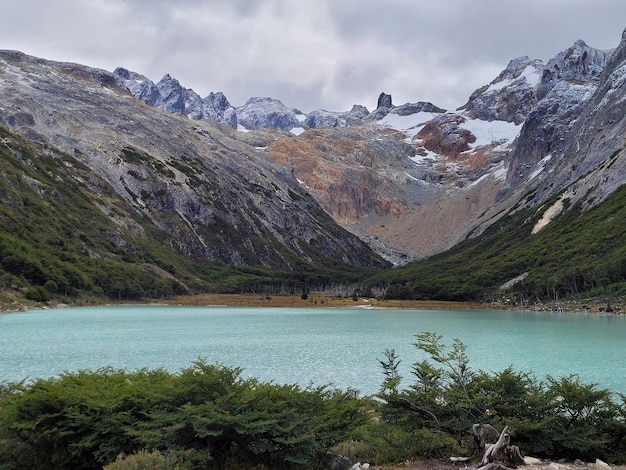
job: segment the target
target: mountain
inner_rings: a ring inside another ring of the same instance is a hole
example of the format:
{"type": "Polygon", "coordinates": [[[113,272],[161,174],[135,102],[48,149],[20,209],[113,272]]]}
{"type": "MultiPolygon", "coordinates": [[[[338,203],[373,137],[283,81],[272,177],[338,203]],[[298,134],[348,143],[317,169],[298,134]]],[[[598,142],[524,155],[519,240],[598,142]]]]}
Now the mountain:
{"type": "Polygon", "coordinates": [[[547,63],[536,88],[536,104],[528,113],[519,133],[504,160],[507,169],[506,178],[494,202],[493,217],[452,249],[421,263],[413,263],[395,271],[382,273],[375,282],[390,286],[386,294],[393,297],[489,300],[499,299],[517,305],[528,305],[547,300],[555,301],[592,296],[605,300],[607,311],[613,311],[612,300],[623,302],[626,292],[626,161],[624,154],[626,139],[626,31],[619,46],[613,51],[598,51],[579,41],[547,63]]]}
{"type": "Polygon", "coordinates": [[[0,263],[4,271],[41,287],[48,279],[77,292],[88,284],[92,292],[112,290],[97,278],[114,263],[120,269],[125,262],[144,277],[184,280],[176,289],[191,290],[221,285],[220,289],[234,288],[255,265],[276,289],[303,289],[308,270],[324,284],[324,271],[355,272],[362,268],[386,265],[366,244],[337,225],[293,177],[252,146],[236,138],[237,131],[209,120],[196,121],[149,106],[133,98],[127,89],[119,86],[118,75],[74,64],[52,62],[11,51],[1,51],[0,56],[0,118],[3,185],[0,215],[3,247],[0,263]],[[21,271],[24,264],[33,265],[32,276],[21,271]],[[73,270],[68,263],[82,266],[77,275],[73,270]],[[236,267],[230,282],[225,273],[236,267]],[[298,277],[280,274],[298,272],[298,277]]]}
{"type": "Polygon", "coordinates": [[[119,67],[113,71],[117,83],[126,88],[138,99],[147,104],[164,110],[170,113],[180,113],[194,120],[206,119],[227,124],[237,129],[237,116],[234,108],[228,101],[224,94],[220,92],[210,94],[203,99],[191,89],[183,88],[178,81],[167,74],[156,84],[144,76],[121,67],[119,67]]]}
{"type": "Polygon", "coordinates": [[[362,286],[399,296],[476,299],[499,292],[500,285],[533,285],[522,294],[566,291],[559,282],[575,286],[569,293],[620,281],[624,219],[619,209],[626,175],[623,81],[626,74],[626,39],[613,51],[599,51],[579,40],[546,63],[526,57],[514,58],[493,81],[477,89],[460,108],[450,112],[424,100],[395,106],[391,94],[380,93],[375,111],[356,104],[348,111],[315,110],[307,115],[270,97],[253,97],[240,107],[232,106],[222,92],[202,98],[167,74],[156,84],[141,74],[118,67],[113,73],[80,65],[53,62],[10,51],[0,52],[0,114],[5,162],[18,162],[5,168],[3,225],[16,225],[16,234],[3,232],[6,254],[0,264],[9,277],[5,285],[22,286],[18,274],[30,265],[26,285],[41,286],[48,277],[81,293],[81,285],[112,295],[109,262],[143,280],[134,292],[149,291],[147,278],[170,279],[169,291],[233,290],[305,291],[314,286],[362,286]],[[574,226],[591,250],[590,240],[601,236],[607,249],[594,251],[588,264],[579,239],[566,233],[574,226]],[[572,244],[577,253],[569,257],[540,249],[537,239],[545,246],[572,244]],[[79,276],[66,266],[71,253],[81,253],[79,276]],[[383,259],[404,267],[371,275],[371,270],[389,266],[383,259]],[[604,215],[612,221],[600,234],[594,226],[604,215]],[[467,285],[473,274],[482,272],[478,262],[487,263],[486,272],[467,285]],[[587,273],[611,272],[600,281],[587,273]],[[78,206],[89,222],[79,224],[78,206]],[[440,278],[441,288],[423,283],[440,278]],[[44,237],[45,227],[54,227],[53,236],[44,237]],[[83,227],[74,237],[66,227],[83,227]],[[45,266],[32,261],[38,256],[48,260],[45,266]],[[58,201],[85,201],[68,207],[58,201]]]}

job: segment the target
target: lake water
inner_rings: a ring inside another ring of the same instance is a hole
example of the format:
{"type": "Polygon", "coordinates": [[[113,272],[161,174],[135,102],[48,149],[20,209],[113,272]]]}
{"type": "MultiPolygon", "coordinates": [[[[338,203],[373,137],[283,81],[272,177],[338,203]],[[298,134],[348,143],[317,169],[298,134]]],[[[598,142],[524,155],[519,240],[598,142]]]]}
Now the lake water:
{"type": "Polygon", "coordinates": [[[378,362],[385,348],[394,348],[402,361],[400,369],[406,386],[412,381],[410,370],[413,363],[426,358],[413,345],[416,333],[431,331],[443,335],[446,345],[457,337],[466,344],[471,370],[499,371],[510,365],[517,371],[533,371],[538,378],[548,374],[558,377],[576,373],[586,383],[597,383],[601,387],[626,394],[626,320],[624,316],[610,315],[508,311],[468,311],[372,309],[322,309],[138,306],[117,306],[28,311],[0,315],[0,382],[54,376],[62,372],[111,366],[132,370],[145,367],[179,371],[201,357],[209,362],[241,367],[245,376],[278,383],[329,384],[345,389],[351,386],[364,394],[376,393],[384,379],[378,362]]]}

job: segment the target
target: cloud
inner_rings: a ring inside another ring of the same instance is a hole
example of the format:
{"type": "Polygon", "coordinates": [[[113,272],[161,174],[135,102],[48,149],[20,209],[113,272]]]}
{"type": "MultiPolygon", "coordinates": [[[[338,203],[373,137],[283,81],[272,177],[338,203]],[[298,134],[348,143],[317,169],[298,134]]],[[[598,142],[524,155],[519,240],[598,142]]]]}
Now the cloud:
{"type": "Polygon", "coordinates": [[[176,0],[23,0],[5,5],[0,20],[0,48],[17,49],[43,58],[76,62],[109,70],[121,65],[157,81],[167,72],[203,96],[212,91],[223,91],[232,103],[240,106],[251,96],[271,96],[306,112],[314,109],[345,110],[358,103],[374,108],[379,92],[391,93],[396,104],[424,99],[451,110],[463,104],[473,90],[491,81],[513,58],[524,55],[546,61],[580,38],[595,48],[606,49],[618,46],[626,15],[626,3],[619,0],[527,0],[523,2],[505,2],[501,0],[339,0],[176,0]]]}

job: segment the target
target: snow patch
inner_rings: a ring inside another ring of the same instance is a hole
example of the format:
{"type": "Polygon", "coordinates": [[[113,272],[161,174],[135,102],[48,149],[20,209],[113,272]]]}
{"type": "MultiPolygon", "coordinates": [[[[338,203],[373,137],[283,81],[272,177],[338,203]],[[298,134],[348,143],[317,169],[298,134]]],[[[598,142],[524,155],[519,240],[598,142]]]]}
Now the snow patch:
{"type": "Polygon", "coordinates": [[[529,181],[533,179],[543,172],[544,169],[546,164],[551,160],[552,156],[551,154],[550,154],[546,156],[535,165],[535,168],[531,174],[529,175],[528,180],[529,181]]]}
{"type": "Polygon", "coordinates": [[[425,124],[436,116],[441,113],[419,112],[406,116],[402,116],[392,113],[387,114],[384,118],[377,123],[405,133],[409,137],[413,137],[425,124]]]}
{"type": "Polygon", "coordinates": [[[528,85],[532,87],[536,87],[540,84],[542,71],[531,65],[528,65],[522,72],[518,77],[510,79],[506,79],[496,83],[491,84],[484,93],[485,94],[498,91],[504,88],[517,82],[522,82],[520,81],[525,80],[528,85]]]}
{"type": "Polygon", "coordinates": [[[428,150],[426,155],[418,155],[410,156],[409,158],[414,162],[419,165],[423,165],[431,163],[439,159],[439,155],[434,152],[428,150]]]}
{"type": "Polygon", "coordinates": [[[505,167],[504,162],[501,162],[500,167],[493,172],[494,179],[495,178],[499,180],[505,180],[507,175],[508,170],[506,166],[505,167]]]}
{"type": "Polygon", "coordinates": [[[525,272],[517,276],[502,284],[500,287],[501,290],[505,290],[510,288],[514,285],[520,282],[526,278],[529,274],[529,272],[525,272]]]}
{"type": "Polygon", "coordinates": [[[290,132],[295,135],[300,135],[303,131],[304,133],[305,129],[301,127],[295,127],[291,129],[290,132]]]}
{"type": "Polygon", "coordinates": [[[476,141],[470,146],[474,148],[496,143],[505,144],[511,142],[517,137],[521,130],[522,125],[516,125],[512,123],[504,121],[486,121],[478,119],[469,119],[460,125],[460,127],[468,130],[476,137],[476,141]]]}

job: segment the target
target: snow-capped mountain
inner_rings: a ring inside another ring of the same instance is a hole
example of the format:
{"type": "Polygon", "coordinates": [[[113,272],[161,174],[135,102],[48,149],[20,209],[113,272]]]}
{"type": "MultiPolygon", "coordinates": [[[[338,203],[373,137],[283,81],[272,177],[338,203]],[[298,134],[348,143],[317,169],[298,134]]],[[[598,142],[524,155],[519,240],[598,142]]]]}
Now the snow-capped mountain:
{"type": "Polygon", "coordinates": [[[537,90],[540,84],[544,68],[544,64],[539,60],[532,60],[525,56],[511,61],[503,71],[491,83],[480,88],[471,95],[467,104],[460,108],[467,111],[469,115],[475,118],[488,121],[499,120],[521,124],[526,118],[537,102],[537,90]]]}
{"type": "Polygon", "coordinates": [[[234,108],[228,101],[224,94],[220,92],[210,94],[203,99],[195,91],[183,87],[178,81],[167,74],[156,84],[144,76],[121,67],[117,67],[113,73],[120,85],[126,87],[135,98],[147,104],[164,110],[170,113],[180,113],[194,120],[207,119],[227,124],[237,129],[237,115],[234,108]]]}
{"type": "Polygon", "coordinates": [[[272,98],[264,97],[252,97],[243,106],[236,108],[238,124],[247,130],[252,130],[268,128],[290,131],[295,128],[299,128],[301,122],[305,120],[305,115],[297,109],[288,108],[280,101],[272,98]]]}
{"type": "Polygon", "coordinates": [[[202,99],[167,75],[156,85],[140,75],[119,68],[115,73],[135,97],[148,104],[195,119],[209,119],[228,123],[236,129],[252,132],[242,138],[265,150],[276,163],[289,169],[335,219],[366,240],[377,240],[381,253],[406,254],[409,258],[427,256],[449,247],[470,233],[479,231],[505,212],[501,208],[517,198],[527,185],[548,181],[556,165],[563,165],[565,148],[571,145],[569,137],[579,117],[596,92],[612,52],[594,49],[580,40],[545,63],[525,56],[513,59],[495,79],[473,92],[466,103],[455,111],[447,111],[427,102],[408,103],[395,107],[390,94],[380,93],[376,110],[370,111],[357,104],[349,111],[316,110],[306,115],[272,98],[252,98],[241,107],[233,108],[224,97],[202,99]],[[377,170],[377,176],[357,177],[363,166],[377,170]],[[416,231],[424,233],[425,243],[405,234],[416,231]],[[291,132],[287,135],[266,133],[270,128],[291,132]],[[419,224],[414,221],[434,218],[438,223],[419,224]],[[430,207],[448,207],[445,212],[430,207]],[[366,185],[373,185],[378,189],[372,192],[366,185]]]}
{"type": "MultiPolygon", "coordinates": [[[[394,105],[390,94],[380,93],[375,111],[356,104],[348,111],[317,110],[305,114],[270,97],[253,97],[243,105],[235,108],[222,93],[211,93],[203,98],[168,74],[156,83],[138,73],[119,68],[102,79],[111,80],[145,104],[198,121],[219,122],[221,131],[269,158],[276,165],[289,173],[335,220],[396,262],[428,256],[446,249],[473,233],[478,233],[518,203],[532,186],[534,198],[525,204],[539,204],[550,195],[572,184],[573,179],[593,170],[599,161],[581,153],[598,141],[620,142],[621,102],[622,65],[619,61],[625,47],[621,44],[615,52],[596,50],[579,40],[546,63],[525,56],[512,60],[496,78],[473,92],[466,103],[454,111],[447,111],[425,101],[394,105]]],[[[612,142],[597,152],[603,157],[619,150],[612,142]]]]}

